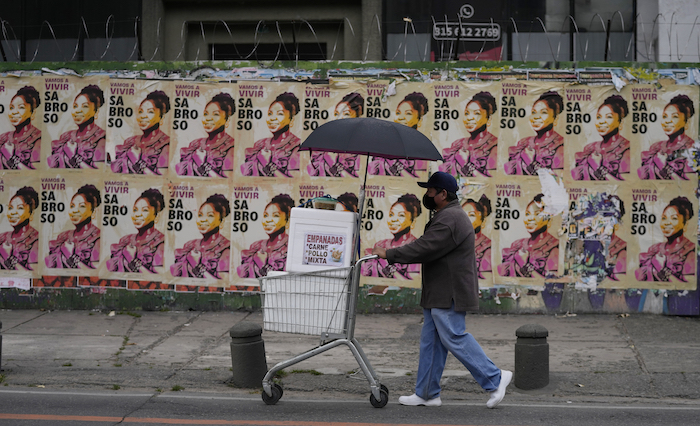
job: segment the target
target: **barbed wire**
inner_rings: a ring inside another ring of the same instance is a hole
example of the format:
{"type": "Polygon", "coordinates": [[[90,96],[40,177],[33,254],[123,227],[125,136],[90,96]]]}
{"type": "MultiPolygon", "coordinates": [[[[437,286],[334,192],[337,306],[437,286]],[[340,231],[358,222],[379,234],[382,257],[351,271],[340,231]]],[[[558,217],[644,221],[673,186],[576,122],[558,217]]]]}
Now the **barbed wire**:
{"type": "MultiPolygon", "coordinates": [[[[77,38],[58,39],[55,28],[75,28],[76,24],[61,22],[57,26],[46,20],[39,25],[15,29],[10,23],[0,17],[0,49],[2,62],[20,62],[25,54],[24,60],[31,63],[42,57],[61,58],[53,60],[74,61],[89,58],[104,60],[111,52],[111,57],[126,61],[136,60],[151,62],[157,57],[176,61],[194,57],[194,61],[217,59],[215,46],[221,44],[221,31],[225,30],[238,60],[257,59],[257,52],[263,40],[261,28],[266,29],[268,24],[263,20],[258,21],[254,29],[252,50],[240,53],[233,29],[251,28],[249,23],[228,23],[223,20],[213,21],[183,21],[180,28],[180,47],[175,58],[163,58],[163,20],[159,17],[153,28],[155,42],[152,52],[144,52],[141,41],[143,20],[138,16],[128,20],[117,21],[113,15],[109,15],[104,23],[87,21],[81,15],[77,25],[77,38]],[[133,46],[127,57],[124,45],[114,46],[115,32],[118,26],[127,40],[133,40],[133,46]],[[92,37],[89,28],[103,25],[105,37],[92,37]],[[23,42],[16,34],[38,33],[38,37],[23,42]],[[75,40],[75,45],[69,51],[65,52],[66,43],[75,40]],[[210,52],[207,58],[201,58],[203,45],[210,52]],[[100,53],[94,49],[104,42],[104,50],[100,53]],[[197,49],[187,55],[188,44],[197,49]],[[132,26],[132,30],[124,29],[126,25],[132,26]]],[[[607,20],[599,13],[593,14],[584,28],[572,15],[565,16],[557,33],[540,16],[530,21],[519,21],[512,17],[502,20],[484,23],[494,29],[501,27],[501,40],[506,35],[512,35],[510,50],[514,60],[526,62],[536,56],[538,60],[562,61],[571,59],[586,61],[593,52],[610,52],[616,47],[615,60],[636,61],[642,62],[664,60],[676,61],[689,60],[700,61],[700,16],[695,16],[693,22],[681,22],[675,11],[668,17],[659,13],[650,22],[637,15],[628,27],[625,22],[624,14],[618,9],[607,20]],[[562,40],[572,39],[570,49],[562,47],[562,40]],[[593,48],[593,43],[601,43],[599,34],[606,34],[605,41],[593,48]],[[546,42],[539,36],[534,48],[534,34],[543,34],[546,42]],[[618,21],[621,29],[612,31],[613,23],[618,21]],[[529,24],[528,32],[523,32],[521,26],[529,24]],[[616,34],[617,41],[613,43],[611,34],[616,34]],[[694,47],[697,51],[689,52],[694,47]]],[[[382,60],[428,60],[430,51],[435,47],[435,59],[442,61],[463,58],[465,43],[475,43],[462,39],[435,41],[431,33],[417,32],[416,27],[434,27],[444,22],[453,22],[461,27],[464,23],[460,17],[451,21],[447,15],[439,19],[432,15],[429,21],[404,18],[403,22],[383,22],[376,13],[372,18],[362,54],[362,61],[369,60],[372,43],[379,43],[382,60]],[[382,41],[387,34],[383,26],[403,23],[403,38],[396,38],[392,46],[386,47],[382,41]]],[[[303,18],[291,21],[268,21],[276,30],[278,47],[272,63],[277,62],[284,52],[286,58],[293,58],[296,66],[300,58],[298,36],[308,30],[318,48],[320,61],[335,61],[339,42],[349,37],[360,44],[362,35],[356,32],[350,19],[346,17],[338,25],[334,40],[327,38],[324,42],[333,47],[329,53],[325,48],[313,23],[303,18]],[[282,27],[291,23],[295,50],[290,54],[282,27]]],[[[479,61],[489,44],[502,47],[500,61],[506,60],[506,45],[502,41],[484,41],[471,61],[479,61]]]]}

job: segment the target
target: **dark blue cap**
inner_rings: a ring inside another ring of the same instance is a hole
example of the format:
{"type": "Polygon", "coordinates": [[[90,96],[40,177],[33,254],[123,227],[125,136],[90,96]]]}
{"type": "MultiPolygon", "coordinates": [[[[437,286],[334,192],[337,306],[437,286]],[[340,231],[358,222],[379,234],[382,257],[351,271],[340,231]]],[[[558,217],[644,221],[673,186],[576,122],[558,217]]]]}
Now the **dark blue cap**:
{"type": "Polygon", "coordinates": [[[445,172],[439,171],[430,176],[429,180],[426,182],[418,182],[418,186],[425,188],[430,188],[443,189],[453,193],[457,193],[458,189],[458,185],[456,179],[451,175],[445,172]]]}

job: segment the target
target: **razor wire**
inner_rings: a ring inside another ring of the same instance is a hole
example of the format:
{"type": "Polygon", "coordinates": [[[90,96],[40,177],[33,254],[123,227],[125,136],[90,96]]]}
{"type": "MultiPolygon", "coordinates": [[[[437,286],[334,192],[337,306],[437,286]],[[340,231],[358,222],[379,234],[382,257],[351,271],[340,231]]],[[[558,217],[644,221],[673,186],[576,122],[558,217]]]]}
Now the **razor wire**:
{"type": "MultiPolygon", "coordinates": [[[[265,39],[266,21],[260,20],[251,28],[252,23],[231,23],[221,19],[217,21],[184,21],[180,23],[179,50],[177,37],[167,38],[161,16],[149,26],[153,41],[146,49],[142,42],[146,23],[138,16],[128,20],[118,21],[110,14],[103,23],[86,21],[84,17],[78,18],[77,38],[58,38],[55,25],[47,20],[32,28],[36,38],[22,40],[16,35],[26,33],[28,29],[15,26],[0,17],[0,44],[3,62],[34,62],[39,58],[49,57],[59,61],[117,58],[128,61],[139,60],[149,62],[155,59],[200,61],[216,59],[215,45],[222,43],[232,45],[237,60],[257,60],[260,43],[277,44],[273,65],[284,55],[299,65],[299,39],[309,40],[318,46],[320,61],[335,61],[341,43],[345,56],[349,46],[360,46],[362,62],[368,61],[373,43],[382,60],[428,60],[431,51],[435,52],[435,61],[467,60],[478,61],[491,43],[502,48],[499,61],[504,61],[506,43],[490,40],[474,41],[462,38],[461,30],[455,38],[437,41],[434,35],[421,41],[421,36],[431,34],[415,30],[418,22],[424,27],[450,24],[462,26],[465,22],[459,15],[455,19],[447,16],[420,21],[407,17],[403,19],[403,30],[396,39],[397,43],[388,49],[382,41],[388,34],[384,27],[394,22],[383,21],[375,13],[364,31],[355,31],[359,24],[347,17],[330,23],[337,26],[334,36],[325,29],[325,40],[311,21],[303,17],[288,21],[274,20],[275,41],[265,39]],[[252,29],[253,47],[249,53],[239,51],[241,35],[252,29]],[[132,31],[121,30],[121,34],[130,33],[125,39],[134,44],[125,48],[124,42],[114,43],[116,27],[131,25],[132,31]],[[89,28],[98,25],[104,27],[104,38],[94,38],[89,28]],[[166,42],[169,52],[178,52],[173,58],[165,58],[166,42]],[[93,50],[100,45],[105,47],[100,53],[93,50]],[[290,40],[294,45],[294,52],[289,52],[290,40]],[[471,52],[464,49],[466,43],[472,46],[471,52]],[[64,48],[69,40],[71,48],[64,48]]],[[[529,32],[522,32],[523,22],[512,16],[500,21],[490,19],[487,24],[492,29],[501,25],[501,35],[512,34],[517,40],[517,47],[512,39],[509,48],[514,60],[526,61],[537,54],[536,60],[566,61],[567,49],[562,48],[562,38],[571,38],[569,54],[574,60],[588,61],[592,52],[607,51],[617,60],[668,61],[700,61],[700,16],[685,16],[686,22],[676,11],[669,16],[659,13],[650,21],[637,14],[630,25],[626,25],[624,12],[617,10],[607,17],[595,12],[584,29],[572,14],[562,18],[560,31],[552,30],[552,24],[539,17],[530,20],[529,32]],[[621,31],[607,28],[619,20],[621,31]],[[596,41],[596,34],[606,34],[605,41],[596,41]],[[616,42],[607,33],[616,34],[616,42]]],[[[63,27],[72,25],[61,21],[63,27]]]]}

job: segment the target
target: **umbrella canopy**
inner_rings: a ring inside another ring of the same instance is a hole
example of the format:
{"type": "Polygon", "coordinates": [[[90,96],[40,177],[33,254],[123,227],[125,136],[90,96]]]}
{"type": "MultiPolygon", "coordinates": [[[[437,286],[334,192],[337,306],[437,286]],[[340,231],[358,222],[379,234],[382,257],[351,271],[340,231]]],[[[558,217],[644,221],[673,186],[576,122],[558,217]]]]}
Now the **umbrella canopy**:
{"type": "Polygon", "coordinates": [[[301,145],[300,150],[321,151],[369,155],[392,159],[444,160],[429,138],[418,131],[405,125],[379,119],[362,117],[356,118],[341,119],[328,122],[316,128],[301,145]]]}

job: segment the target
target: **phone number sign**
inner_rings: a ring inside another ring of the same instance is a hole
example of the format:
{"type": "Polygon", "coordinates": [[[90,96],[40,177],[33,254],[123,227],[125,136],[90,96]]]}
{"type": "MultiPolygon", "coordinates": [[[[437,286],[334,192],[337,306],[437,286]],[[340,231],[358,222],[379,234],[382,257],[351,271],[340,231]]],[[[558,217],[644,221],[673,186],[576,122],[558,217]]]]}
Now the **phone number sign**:
{"type": "Polygon", "coordinates": [[[433,26],[433,38],[436,40],[450,40],[475,41],[499,41],[501,37],[501,29],[499,24],[495,23],[466,23],[452,22],[435,22],[433,26]]]}

